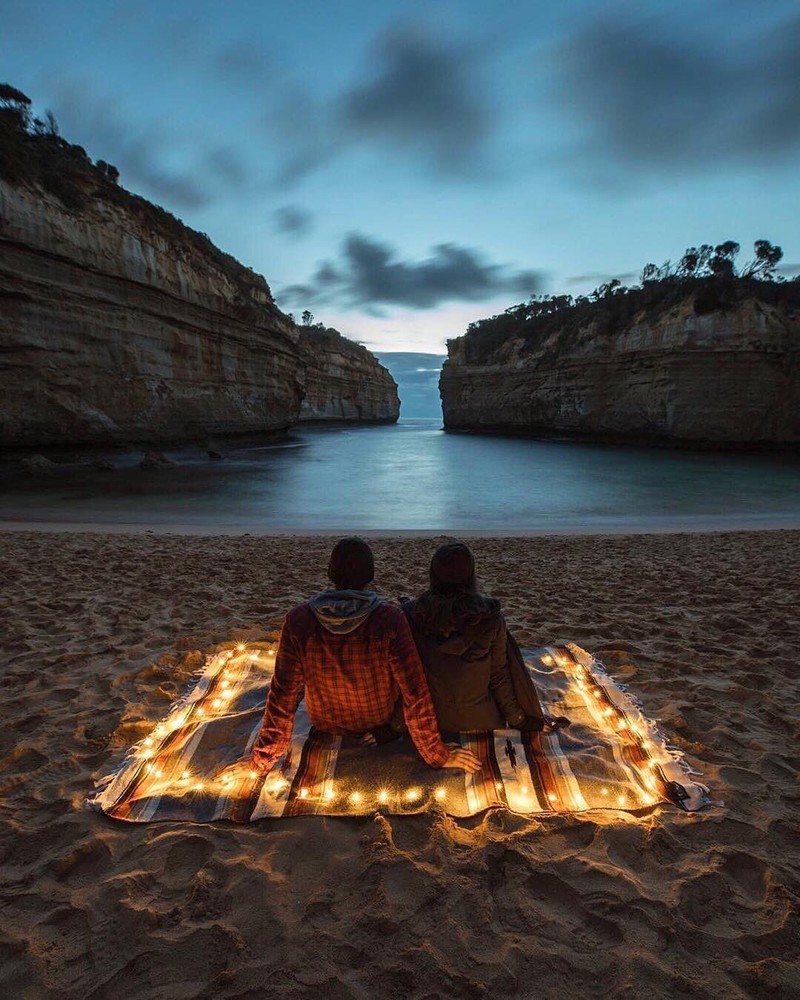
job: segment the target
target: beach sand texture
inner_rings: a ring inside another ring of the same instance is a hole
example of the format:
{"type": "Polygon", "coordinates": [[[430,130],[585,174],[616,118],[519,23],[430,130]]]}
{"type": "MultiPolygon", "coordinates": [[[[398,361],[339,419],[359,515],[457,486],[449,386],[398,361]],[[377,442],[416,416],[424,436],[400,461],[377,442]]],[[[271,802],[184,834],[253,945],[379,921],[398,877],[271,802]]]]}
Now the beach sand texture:
{"type": "MultiPolygon", "coordinates": [[[[800,531],[717,534],[475,540],[474,547],[483,586],[502,600],[510,624],[524,646],[571,638],[600,658],[618,680],[626,681],[723,804],[691,816],[664,805],[636,817],[612,812],[531,820],[499,812],[460,822],[436,815],[359,819],[302,818],[245,825],[121,824],[82,809],[83,799],[112,756],[148,732],[215,645],[269,634],[289,607],[323,586],[330,538],[0,533],[3,717],[0,732],[0,996],[12,1000],[334,998],[628,997],[800,997],[800,750],[798,746],[800,531]]],[[[375,539],[378,591],[389,597],[421,591],[436,538],[375,539]]]]}

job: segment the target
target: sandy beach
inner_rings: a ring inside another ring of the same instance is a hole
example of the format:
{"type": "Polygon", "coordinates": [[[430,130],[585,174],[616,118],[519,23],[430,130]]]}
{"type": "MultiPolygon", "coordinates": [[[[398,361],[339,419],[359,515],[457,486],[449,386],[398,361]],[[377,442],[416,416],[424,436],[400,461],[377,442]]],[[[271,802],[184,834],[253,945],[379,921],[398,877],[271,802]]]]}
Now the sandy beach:
{"type": "MultiPolygon", "coordinates": [[[[703,777],[717,805],[690,816],[664,804],[643,815],[596,813],[531,820],[496,812],[464,822],[433,815],[357,819],[301,818],[237,825],[123,824],[82,809],[83,800],[111,758],[146,733],[184,687],[205,654],[220,644],[272,634],[289,608],[323,586],[330,538],[74,533],[24,530],[0,533],[0,658],[2,662],[0,995],[9,1000],[196,1000],[453,998],[514,997],[800,997],[800,748],[800,669],[800,531],[476,539],[473,544],[483,587],[501,600],[509,623],[523,645],[573,639],[601,659],[617,679],[624,681],[703,777]]],[[[422,590],[437,537],[375,538],[376,590],[390,598],[422,590]]]]}

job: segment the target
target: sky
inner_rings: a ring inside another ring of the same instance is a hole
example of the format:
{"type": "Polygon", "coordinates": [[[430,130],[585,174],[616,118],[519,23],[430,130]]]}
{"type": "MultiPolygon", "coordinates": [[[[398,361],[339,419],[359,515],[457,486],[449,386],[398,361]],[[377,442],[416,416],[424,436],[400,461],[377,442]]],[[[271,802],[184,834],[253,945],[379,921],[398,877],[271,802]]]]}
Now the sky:
{"type": "Polygon", "coordinates": [[[375,350],[444,353],[446,339],[461,335],[469,323],[540,293],[584,293],[613,277],[635,284],[645,263],[679,258],[688,246],[734,239],[741,244],[740,265],[751,259],[753,240],[763,238],[783,246],[785,274],[800,271],[800,7],[795,0],[658,0],[526,0],[442,2],[435,0],[226,0],[138,0],[3,0],[0,78],[29,94],[38,113],[52,110],[66,139],[120,168],[122,185],[157,202],[267,279],[279,307],[300,317],[303,310],[375,350]]]}

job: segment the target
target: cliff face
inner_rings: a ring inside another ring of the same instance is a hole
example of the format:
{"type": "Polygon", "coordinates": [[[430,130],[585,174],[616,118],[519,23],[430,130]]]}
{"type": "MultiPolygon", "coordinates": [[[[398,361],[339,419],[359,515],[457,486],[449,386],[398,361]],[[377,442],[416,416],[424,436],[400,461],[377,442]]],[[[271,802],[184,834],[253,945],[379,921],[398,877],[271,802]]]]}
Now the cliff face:
{"type": "Polygon", "coordinates": [[[302,412],[317,419],[396,420],[398,405],[393,380],[368,351],[343,339],[337,350],[309,350],[296,327],[276,308],[266,281],[173,220],[171,226],[160,226],[158,211],[140,199],[102,198],[89,189],[80,209],[67,210],[56,196],[38,186],[0,182],[0,442],[8,447],[184,441],[213,436],[270,432],[288,428],[300,418],[304,392],[309,393],[302,412]]]}
{"type": "Polygon", "coordinates": [[[219,433],[262,432],[288,427],[297,417],[302,399],[297,374],[300,356],[292,324],[276,308],[265,280],[242,267],[222,270],[213,257],[194,246],[166,239],[145,217],[99,199],[91,199],[78,213],[65,210],[57,198],[38,188],[14,187],[0,181],[0,337],[4,391],[0,400],[0,427],[5,445],[85,444],[179,440],[219,433]]]}
{"type": "Polygon", "coordinates": [[[507,339],[477,363],[469,361],[467,336],[451,341],[440,382],[445,427],[454,430],[486,430],[578,435],[603,439],[728,446],[800,444],[800,317],[791,311],[749,299],[729,310],[697,315],[690,299],[649,321],[643,314],[623,329],[601,334],[593,324],[583,328],[565,345],[557,332],[532,348],[520,339],[507,339]]]}
{"type": "Polygon", "coordinates": [[[299,418],[304,422],[336,421],[351,422],[391,423],[398,420],[400,405],[396,383],[387,369],[365,348],[343,337],[335,331],[302,328],[301,345],[306,349],[308,359],[302,376],[304,395],[299,418]]]}

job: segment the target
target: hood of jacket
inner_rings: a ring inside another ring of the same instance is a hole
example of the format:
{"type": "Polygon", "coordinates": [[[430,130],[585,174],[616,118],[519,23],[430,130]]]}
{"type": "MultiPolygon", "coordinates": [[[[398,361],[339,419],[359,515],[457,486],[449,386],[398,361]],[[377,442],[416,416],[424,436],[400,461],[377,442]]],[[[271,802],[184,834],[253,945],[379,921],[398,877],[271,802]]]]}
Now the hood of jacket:
{"type": "Polygon", "coordinates": [[[334,634],[346,634],[354,631],[360,627],[382,602],[375,592],[348,590],[331,590],[315,595],[308,603],[316,618],[325,629],[334,634]]]}
{"type": "Polygon", "coordinates": [[[415,632],[434,644],[439,652],[460,657],[466,660],[482,658],[488,652],[500,624],[500,603],[495,599],[478,594],[443,596],[425,593],[416,601],[404,606],[412,621],[415,632]]]}

